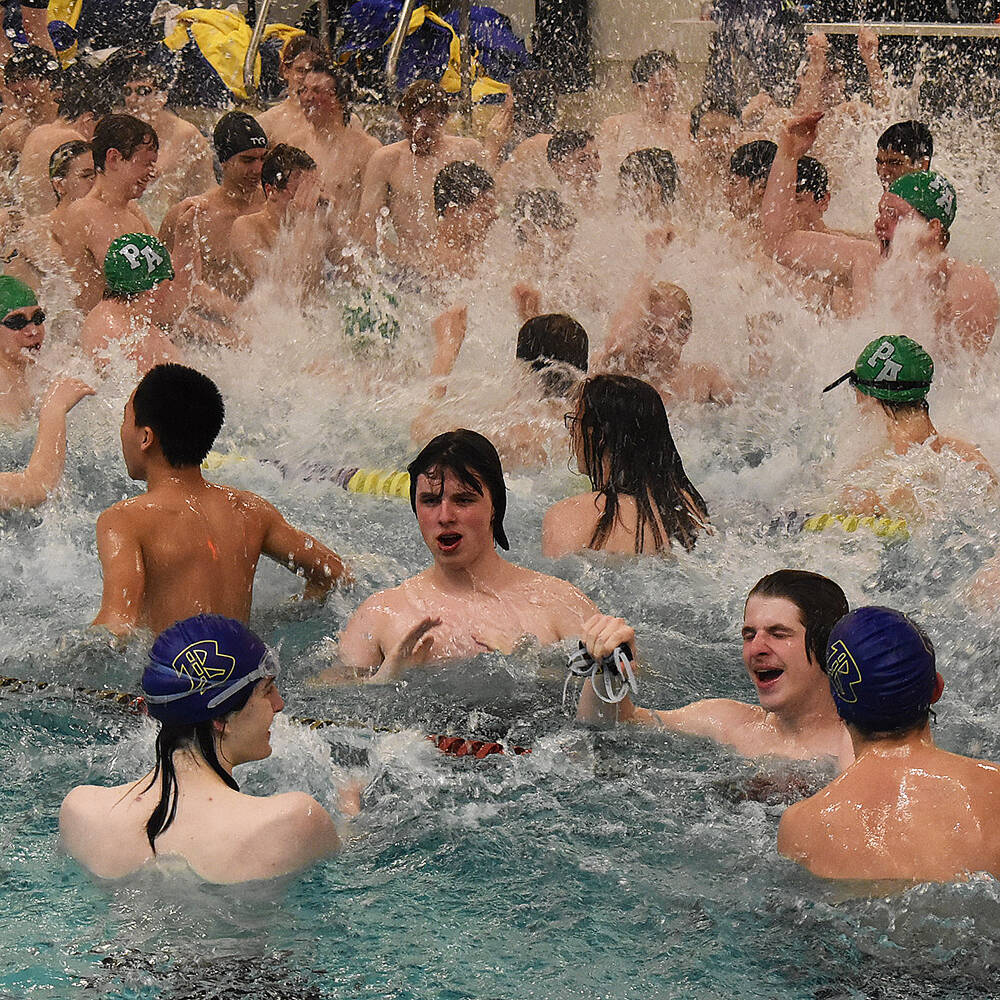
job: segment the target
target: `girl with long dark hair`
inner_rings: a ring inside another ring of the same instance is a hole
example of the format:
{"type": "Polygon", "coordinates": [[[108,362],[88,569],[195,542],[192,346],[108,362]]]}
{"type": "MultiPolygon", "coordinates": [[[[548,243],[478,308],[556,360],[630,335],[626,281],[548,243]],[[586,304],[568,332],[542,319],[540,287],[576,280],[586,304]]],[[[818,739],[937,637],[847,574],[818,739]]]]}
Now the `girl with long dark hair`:
{"type": "Polygon", "coordinates": [[[277,663],[262,641],[240,622],[217,615],[202,615],[174,624],[156,639],[141,684],[149,714],[160,722],[154,770],[134,782],[118,787],[78,786],[68,794],[59,813],[63,846],[83,865],[100,878],[121,878],[162,856],[180,857],[199,876],[212,883],[236,883],[293,873],[337,849],[339,841],[331,816],[306,793],[292,792],[260,798],[242,793],[233,775],[234,766],[270,756],[270,725],[284,703],[274,684],[277,663]]]}
{"type": "Polygon", "coordinates": [[[575,411],[565,415],[572,437],[571,447],[581,471],[591,480],[592,491],[553,504],[543,520],[543,554],[554,557],[586,548],[616,552],[655,553],[678,544],[690,551],[700,533],[711,529],[706,503],[688,478],[675,445],[661,397],[650,384],[629,376],[604,374],[589,378],[581,386],[575,411]]]}

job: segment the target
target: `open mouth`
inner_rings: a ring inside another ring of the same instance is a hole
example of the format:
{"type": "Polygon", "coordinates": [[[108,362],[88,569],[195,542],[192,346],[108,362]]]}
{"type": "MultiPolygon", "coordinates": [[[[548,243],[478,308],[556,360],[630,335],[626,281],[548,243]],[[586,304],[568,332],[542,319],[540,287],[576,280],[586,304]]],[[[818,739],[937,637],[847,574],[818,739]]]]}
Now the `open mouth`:
{"type": "Polygon", "coordinates": [[[779,668],[765,668],[763,669],[755,670],[754,673],[758,686],[763,686],[773,684],[785,672],[779,668]]]}
{"type": "Polygon", "coordinates": [[[447,532],[437,536],[437,543],[440,551],[445,552],[450,552],[456,550],[462,539],[462,534],[455,532],[447,532]]]}

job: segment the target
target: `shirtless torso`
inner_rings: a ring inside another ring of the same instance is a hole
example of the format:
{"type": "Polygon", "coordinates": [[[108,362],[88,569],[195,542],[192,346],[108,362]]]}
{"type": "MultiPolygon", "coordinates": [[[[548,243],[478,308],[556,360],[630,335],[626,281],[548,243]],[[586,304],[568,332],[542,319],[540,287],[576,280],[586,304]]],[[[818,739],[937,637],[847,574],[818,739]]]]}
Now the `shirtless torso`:
{"type": "MultiPolygon", "coordinates": [[[[377,238],[377,225],[382,207],[388,207],[389,217],[396,234],[396,247],[388,252],[400,263],[416,265],[433,242],[436,230],[436,215],[433,196],[434,181],[439,171],[449,163],[458,160],[482,161],[485,155],[478,140],[441,135],[429,152],[418,155],[413,152],[409,140],[403,140],[376,150],[370,157],[365,171],[358,218],[360,239],[368,245],[374,246],[377,238]]],[[[388,249],[384,240],[381,246],[383,253],[388,249]]]]}
{"type": "Polygon", "coordinates": [[[1000,873],[1000,846],[995,835],[1000,816],[1000,769],[994,764],[949,753],[935,747],[928,730],[922,738],[872,741],[859,746],[857,762],[818,794],[787,809],[782,818],[778,835],[778,850],[821,877],[870,880],[891,879],[950,882],[976,872],[1000,873]]]}
{"type": "Polygon", "coordinates": [[[133,304],[105,298],[88,314],[80,334],[79,342],[84,351],[98,359],[106,359],[110,353],[110,345],[115,344],[129,360],[135,362],[137,374],[141,376],[156,364],[181,361],[180,352],[162,328],[133,304]]]}

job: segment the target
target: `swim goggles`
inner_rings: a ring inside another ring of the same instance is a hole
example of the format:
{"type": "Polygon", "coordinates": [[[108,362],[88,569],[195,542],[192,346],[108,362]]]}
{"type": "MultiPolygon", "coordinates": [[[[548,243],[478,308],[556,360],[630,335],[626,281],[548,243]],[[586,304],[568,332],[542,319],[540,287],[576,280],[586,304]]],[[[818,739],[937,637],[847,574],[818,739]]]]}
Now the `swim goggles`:
{"type": "Polygon", "coordinates": [[[901,380],[891,381],[861,378],[856,374],[855,370],[851,370],[828,385],[821,391],[825,393],[837,387],[847,380],[851,386],[857,386],[887,389],[893,391],[903,391],[913,389],[929,389],[932,384],[930,380],[901,380]]]}
{"type": "Polygon", "coordinates": [[[590,678],[595,693],[599,700],[607,704],[619,704],[628,694],[638,695],[638,682],[632,667],[633,653],[625,644],[619,645],[611,654],[598,661],[594,659],[581,642],[577,651],[570,656],[567,665],[569,673],[564,684],[563,699],[564,708],[569,684],[573,677],[590,678]],[[602,678],[599,686],[597,679],[598,675],[602,678]]]}
{"type": "MultiPolygon", "coordinates": [[[[255,669],[231,683],[222,687],[205,705],[206,709],[212,710],[248,686],[266,678],[276,678],[279,672],[279,663],[275,654],[269,648],[255,669]]],[[[183,691],[156,695],[143,692],[143,699],[149,704],[163,704],[204,693],[204,689],[193,688],[183,691]]]]}
{"type": "Polygon", "coordinates": [[[46,316],[45,312],[41,309],[37,309],[30,317],[20,313],[9,315],[0,320],[3,326],[14,331],[19,331],[30,325],[40,326],[45,322],[46,316]]]}

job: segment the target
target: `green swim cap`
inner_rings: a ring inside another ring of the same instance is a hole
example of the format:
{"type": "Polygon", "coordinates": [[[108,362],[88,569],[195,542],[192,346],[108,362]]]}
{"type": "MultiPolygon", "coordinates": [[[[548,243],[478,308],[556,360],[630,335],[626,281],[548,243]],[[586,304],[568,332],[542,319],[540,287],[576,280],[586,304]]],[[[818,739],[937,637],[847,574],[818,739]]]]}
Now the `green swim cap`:
{"type": "Polygon", "coordinates": [[[118,237],[110,245],[104,260],[104,274],[108,290],[117,295],[132,295],[151,290],[163,281],[173,279],[174,273],[168,250],[157,238],[145,233],[133,233],[118,237]]]}
{"type": "Polygon", "coordinates": [[[15,310],[38,305],[37,298],[31,288],[19,280],[7,275],[0,275],[0,319],[15,310]]]}
{"type": "Polygon", "coordinates": [[[947,231],[951,228],[957,213],[957,196],[953,185],[942,175],[934,171],[921,171],[902,175],[890,187],[888,192],[903,199],[927,220],[937,219],[947,231]]]}
{"type": "Polygon", "coordinates": [[[822,390],[827,392],[847,380],[861,392],[876,399],[896,403],[919,402],[925,398],[931,386],[934,368],[933,360],[920,345],[906,336],[883,336],[869,343],[858,357],[853,369],[822,390]]]}

